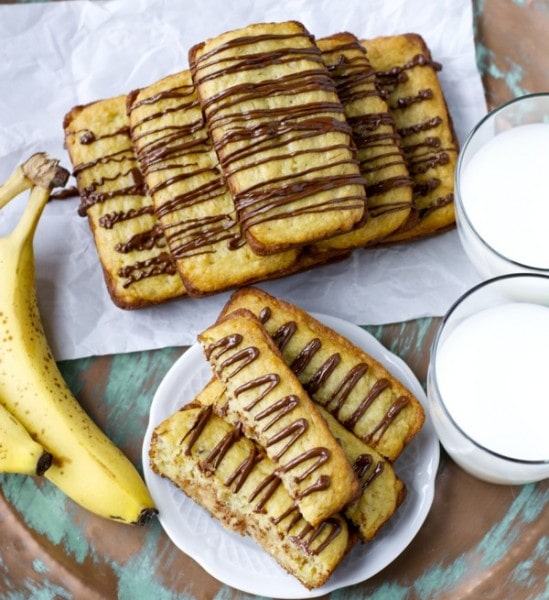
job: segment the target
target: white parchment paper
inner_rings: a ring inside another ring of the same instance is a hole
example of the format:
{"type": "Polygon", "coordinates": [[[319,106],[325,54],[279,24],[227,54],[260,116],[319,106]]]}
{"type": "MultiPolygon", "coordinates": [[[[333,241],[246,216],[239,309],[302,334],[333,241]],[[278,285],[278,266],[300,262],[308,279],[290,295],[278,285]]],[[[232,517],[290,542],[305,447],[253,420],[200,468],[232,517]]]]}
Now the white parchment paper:
{"type": "MultiPolygon", "coordinates": [[[[58,158],[70,170],[70,163],[63,147],[62,117],[75,105],[125,93],[188,67],[187,52],[192,45],[222,32],[256,22],[298,19],[317,37],[347,30],[364,39],[381,35],[415,32],[425,37],[435,59],[444,65],[440,76],[460,142],[487,111],[481,81],[476,68],[470,0],[250,0],[128,0],[78,1],[0,7],[0,182],[34,151],[45,151],[58,158]]],[[[213,322],[229,294],[202,299],[184,299],[138,311],[124,311],[114,306],[108,297],[87,221],[77,215],[78,198],[48,204],[39,225],[35,242],[38,296],[45,326],[57,360],[194,343],[198,332],[213,322]]],[[[430,239],[378,250],[358,251],[346,261],[261,285],[266,290],[301,305],[304,309],[335,315],[358,324],[379,324],[444,314],[450,305],[479,279],[462,250],[455,231],[430,239]]],[[[0,236],[10,231],[22,212],[26,198],[23,194],[0,212],[0,236]]]]}

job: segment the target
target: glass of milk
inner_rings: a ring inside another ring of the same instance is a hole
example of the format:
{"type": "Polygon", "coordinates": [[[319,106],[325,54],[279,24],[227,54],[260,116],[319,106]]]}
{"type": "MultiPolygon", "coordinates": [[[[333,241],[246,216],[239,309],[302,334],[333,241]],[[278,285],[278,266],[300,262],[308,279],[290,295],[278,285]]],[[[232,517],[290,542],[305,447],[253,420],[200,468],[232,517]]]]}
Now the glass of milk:
{"type": "Polygon", "coordinates": [[[443,320],[432,344],[427,384],[429,410],[441,444],[458,465],[477,478],[499,484],[522,484],[549,478],[549,276],[522,274],[503,275],[483,282],[466,293],[452,307],[443,320]]]}
{"type": "Polygon", "coordinates": [[[507,273],[522,272],[549,274],[549,93],[540,93],[517,98],[489,113],[470,133],[461,150],[456,169],[455,192],[456,221],[459,235],[465,251],[482,277],[489,278],[507,273]]]}

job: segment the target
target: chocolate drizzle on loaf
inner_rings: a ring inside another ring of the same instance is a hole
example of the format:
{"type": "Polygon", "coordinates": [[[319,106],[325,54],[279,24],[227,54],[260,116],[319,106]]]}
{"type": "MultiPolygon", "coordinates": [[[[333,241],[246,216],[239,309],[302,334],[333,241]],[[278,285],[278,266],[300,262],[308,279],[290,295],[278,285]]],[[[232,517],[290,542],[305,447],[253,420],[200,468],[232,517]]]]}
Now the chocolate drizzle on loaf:
{"type": "MultiPolygon", "coordinates": [[[[399,187],[410,186],[414,183],[407,174],[405,160],[393,117],[389,111],[355,114],[357,109],[353,108],[347,114],[347,121],[351,128],[353,141],[359,154],[360,171],[366,179],[366,190],[370,215],[375,217],[386,213],[409,208],[409,203],[398,201],[378,203],[374,201],[373,197],[386,194],[399,187]],[[386,168],[397,166],[402,168],[403,174],[389,177],[385,174],[386,168]]],[[[352,34],[340,34],[326,39],[329,44],[323,45],[323,40],[319,41],[323,58],[335,83],[338,95],[343,105],[352,107],[355,102],[372,96],[382,100],[385,107],[383,94],[376,85],[376,71],[369,62],[364,48],[352,34]]]]}
{"type": "Polygon", "coordinates": [[[272,32],[238,36],[203,51],[204,44],[196,47],[190,53],[191,72],[201,98],[202,108],[235,204],[243,231],[250,232],[257,226],[273,221],[277,222],[303,215],[364,210],[364,194],[354,191],[364,184],[349,147],[351,129],[345,120],[342,106],[337,100],[334,84],[310,35],[306,30],[284,32],[274,24],[272,32]],[[279,173],[262,178],[258,183],[243,187],[236,181],[239,174],[259,168],[262,174],[268,173],[262,166],[275,163],[279,173]],[[293,158],[310,154],[315,165],[305,173],[288,168],[293,158]],[[268,70],[275,65],[285,66],[280,76],[271,78],[263,75],[262,69],[268,70]],[[327,92],[315,100],[289,102],[288,97],[300,98],[310,93],[327,92]],[[248,72],[258,73],[257,80],[250,82],[232,76],[248,72]],[[223,80],[223,87],[215,92],[204,92],[203,88],[223,80]],[[329,143],[330,134],[342,133],[347,142],[329,143]],[[347,193],[332,194],[324,200],[319,193],[334,189],[347,190],[347,193]],[[327,173],[329,166],[337,167],[337,174],[327,173]],[[279,106],[271,105],[273,97],[280,101],[279,106]],[[326,160],[318,162],[318,156],[323,156],[326,160]],[[286,69],[295,64],[295,71],[286,69]]]}
{"type": "Polygon", "coordinates": [[[381,461],[377,461],[373,469],[371,468],[374,461],[371,454],[363,454],[358,456],[353,465],[353,468],[357,477],[361,483],[362,492],[364,492],[368,486],[370,486],[376,478],[380,476],[385,467],[385,463],[381,461]]]}
{"type": "MultiPolygon", "coordinates": [[[[402,139],[403,149],[410,174],[414,180],[414,204],[417,214],[414,220],[410,220],[410,225],[434,211],[453,202],[453,193],[448,193],[442,196],[436,196],[435,190],[442,183],[439,177],[424,178],[426,174],[440,166],[449,164],[458,151],[455,135],[451,145],[442,148],[441,138],[436,133],[446,123],[441,113],[424,120],[398,128],[398,133],[402,139]]],[[[420,88],[411,93],[404,93],[400,90],[409,90],[410,72],[415,69],[430,68],[439,72],[442,68],[441,64],[431,59],[428,53],[418,53],[401,65],[397,65],[385,71],[377,71],[378,85],[385,97],[390,98],[390,106],[398,123],[405,117],[398,116],[406,113],[416,105],[433,99],[435,92],[432,88],[420,88]]],[[[447,121],[449,116],[445,115],[447,121]]]]}
{"type": "Polygon", "coordinates": [[[106,229],[112,229],[117,223],[133,219],[145,214],[154,215],[154,208],[152,204],[146,205],[136,209],[129,209],[125,211],[120,210],[102,215],[99,219],[99,224],[106,229]]]}
{"type": "Polygon", "coordinates": [[[137,282],[149,277],[164,275],[176,275],[177,271],[170,253],[163,252],[159,254],[143,260],[138,260],[119,269],[117,274],[125,280],[123,284],[124,289],[128,287],[133,283],[137,282]]]}
{"type": "MultiPolygon", "coordinates": [[[[295,502],[278,514],[269,517],[275,526],[283,526],[283,530],[291,542],[299,546],[306,554],[317,555],[328,547],[343,530],[339,519],[329,518],[314,527],[304,521],[295,502]],[[299,531],[293,531],[297,525],[301,526],[299,531]]],[[[236,424],[216,441],[212,449],[197,464],[201,471],[212,474],[218,470],[233,446],[239,443],[243,436],[241,424],[236,424]]],[[[255,444],[251,443],[246,446],[248,451],[245,457],[232,471],[223,484],[235,494],[240,492],[254,469],[265,457],[255,444]]],[[[267,474],[262,477],[248,496],[248,501],[253,507],[253,512],[264,513],[266,506],[282,483],[274,464],[271,470],[267,469],[267,474]]],[[[194,447],[199,441],[213,415],[212,406],[191,405],[186,408],[198,411],[194,422],[180,441],[186,455],[191,456],[194,447]]]]}
{"type": "MultiPolygon", "coordinates": [[[[291,414],[301,400],[294,395],[283,396],[275,401],[269,400],[264,407],[263,402],[267,397],[280,384],[280,376],[276,373],[268,373],[249,380],[235,388],[234,394],[237,398],[244,393],[253,392],[253,397],[243,408],[266,436],[266,448],[279,445],[271,457],[276,463],[280,463],[286,453],[308,429],[309,425],[307,419],[299,418],[280,426],[279,422],[287,415],[291,414]]],[[[261,356],[258,350],[255,346],[246,346],[242,335],[236,333],[221,338],[205,348],[206,358],[215,364],[215,371],[222,380],[230,380],[261,356]],[[222,358],[232,350],[227,358],[222,358]]],[[[330,458],[330,451],[322,446],[307,450],[280,465],[279,473],[298,472],[292,475],[296,482],[303,482],[330,458]]],[[[311,493],[329,488],[330,478],[322,474],[311,486],[303,490],[297,495],[297,500],[311,493]]],[[[285,330],[291,332],[291,324],[285,330]]],[[[279,336],[279,342],[284,343],[283,339],[279,336]]]]}
{"type": "Polygon", "coordinates": [[[294,536],[290,536],[291,540],[301,546],[304,551],[308,554],[318,554],[324,550],[341,532],[342,528],[340,520],[329,518],[321,523],[316,529],[310,525],[306,525],[300,534],[294,536]],[[313,547],[314,542],[324,533],[328,534],[323,541],[315,547],[313,547]]]}
{"type": "MultiPolygon", "coordinates": [[[[90,147],[90,153],[96,158],[74,164],[73,175],[77,178],[80,200],[78,211],[81,216],[86,216],[91,208],[98,204],[108,205],[114,201],[132,197],[141,198],[141,205],[105,212],[96,218],[97,227],[111,230],[123,223],[136,222],[145,215],[155,217],[152,201],[148,199],[148,190],[142,174],[138,166],[129,134],[129,125],[118,126],[109,131],[103,122],[100,130],[96,132],[89,128],[70,130],[71,118],[68,114],[64,123],[67,133],[81,145],[90,147]],[[116,139],[116,143],[104,143],[116,139]],[[90,175],[96,178],[90,182],[90,175]]],[[[114,244],[113,248],[115,252],[127,255],[136,251],[140,253],[157,249],[161,252],[145,258],[138,257],[130,263],[118,268],[116,275],[123,280],[121,284],[124,290],[133,284],[150,277],[176,274],[173,258],[167,250],[167,244],[162,230],[156,222],[146,230],[140,225],[130,237],[114,244]]],[[[85,106],[74,111],[86,110],[85,106]]]]}
{"type": "Polygon", "coordinates": [[[440,71],[442,69],[442,65],[424,54],[418,53],[405,63],[401,65],[397,65],[386,71],[377,70],[377,76],[385,93],[393,91],[400,84],[409,80],[406,71],[417,66],[428,66],[432,68],[436,71],[440,71]]]}
{"type": "MultiPolygon", "coordinates": [[[[368,410],[385,390],[390,389],[390,383],[388,379],[384,378],[379,379],[373,383],[366,394],[350,413],[348,406],[355,389],[368,373],[368,364],[361,362],[351,367],[339,380],[332,393],[320,404],[350,431],[354,431],[359,421],[366,415],[368,410]]],[[[320,402],[317,396],[318,391],[330,380],[336,368],[341,363],[341,357],[339,353],[334,353],[328,356],[320,366],[305,381],[303,374],[317,353],[322,350],[322,342],[317,336],[307,341],[290,364],[291,370],[299,377],[305,389],[311,397],[320,402]]],[[[403,408],[408,404],[409,400],[408,396],[401,396],[396,398],[381,418],[362,439],[368,444],[375,446],[403,408]]],[[[297,330],[297,324],[293,321],[289,321],[279,326],[270,334],[282,352],[297,330]]],[[[268,326],[268,322],[272,315],[271,309],[265,305],[259,312],[260,321],[268,326]]]]}
{"type": "MultiPolygon", "coordinates": [[[[443,123],[443,119],[438,114],[426,121],[417,123],[407,127],[398,129],[398,133],[403,140],[403,147],[410,170],[412,175],[424,173],[438,164],[447,164],[448,156],[444,150],[440,148],[440,139],[432,135],[425,136],[419,141],[415,140],[412,144],[407,142],[406,138],[425,132],[431,129],[435,129],[443,123]]],[[[386,96],[396,97],[390,105],[391,110],[405,110],[413,105],[433,98],[433,90],[429,88],[419,89],[414,95],[402,96],[398,95],[400,84],[404,83],[409,80],[406,71],[418,67],[428,66],[436,70],[442,69],[440,64],[431,60],[423,54],[418,54],[401,66],[396,66],[385,72],[378,71],[377,76],[379,84],[386,96]]],[[[455,151],[455,148],[448,148],[448,151],[455,151]]]]}

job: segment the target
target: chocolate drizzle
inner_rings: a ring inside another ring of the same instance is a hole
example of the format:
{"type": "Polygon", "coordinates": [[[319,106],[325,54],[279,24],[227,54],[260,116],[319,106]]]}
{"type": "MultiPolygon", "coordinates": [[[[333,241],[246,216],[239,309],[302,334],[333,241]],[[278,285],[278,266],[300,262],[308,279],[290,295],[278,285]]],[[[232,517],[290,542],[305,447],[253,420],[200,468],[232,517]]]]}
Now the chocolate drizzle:
{"type": "Polygon", "coordinates": [[[409,402],[409,398],[405,396],[399,396],[396,400],[390,407],[383,417],[369,434],[366,436],[365,441],[374,446],[377,444],[387,429],[401,411],[409,402]]]}
{"type": "MultiPolygon", "coordinates": [[[[283,396],[273,400],[267,396],[280,384],[280,376],[275,373],[267,373],[250,379],[234,389],[234,397],[238,399],[241,395],[246,394],[251,397],[243,407],[265,440],[264,444],[267,449],[271,449],[269,455],[275,463],[279,464],[278,474],[292,472],[295,483],[300,483],[312,476],[330,458],[330,450],[324,447],[310,448],[296,455],[292,455],[284,464],[280,462],[309,428],[309,421],[305,418],[292,418],[292,412],[300,404],[300,398],[295,395],[283,396]]],[[[214,363],[216,373],[223,381],[227,381],[255,361],[260,354],[256,346],[245,346],[242,335],[235,333],[221,338],[205,347],[206,358],[214,363]]],[[[316,491],[327,489],[330,484],[330,476],[321,475],[294,496],[298,500],[316,491]]],[[[294,334],[296,326],[290,322],[279,329],[278,343],[282,344],[294,334]]]]}
{"type": "Polygon", "coordinates": [[[347,114],[347,121],[351,128],[353,141],[356,147],[361,174],[366,178],[366,193],[368,200],[368,209],[370,216],[376,217],[389,212],[409,209],[410,203],[391,199],[386,195],[399,187],[409,187],[413,185],[413,181],[407,174],[405,158],[392,114],[388,111],[358,115],[353,114],[352,103],[368,97],[383,98],[382,93],[376,85],[376,70],[371,66],[364,49],[358,41],[346,36],[338,41],[337,46],[324,50],[322,54],[336,85],[338,96],[345,107],[351,105],[350,114],[347,114]],[[388,177],[385,174],[387,168],[401,166],[400,175],[388,177]],[[373,199],[377,196],[384,196],[383,201],[373,199]]]}
{"type": "Polygon", "coordinates": [[[308,382],[304,383],[304,387],[310,395],[314,395],[327,380],[340,362],[341,358],[338,352],[331,355],[315,373],[308,382]]]}
{"type": "Polygon", "coordinates": [[[417,54],[404,64],[395,66],[386,71],[377,71],[377,79],[381,82],[382,88],[386,89],[390,86],[395,86],[408,80],[406,70],[408,70],[418,66],[428,66],[432,68],[436,71],[439,71],[443,68],[441,64],[432,60],[423,54],[417,54]]]}
{"type": "Polygon", "coordinates": [[[135,209],[129,209],[125,211],[115,211],[102,215],[99,219],[99,224],[106,229],[112,229],[117,223],[135,218],[142,215],[147,214],[151,215],[154,214],[154,206],[151,204],[135,209]]]}
{"type": "Polygon", "coordinates": [[[396,103],[390,106],[392,110],[408,108],[410,106],[415,103],[421,102],[425,100],[433,98],[433,91],[429,88],[425,89],[421,89],[414,95],[399,97],[396,102],[396,103]]]}
{"type": "Polygon", "coordinates": [[[385,389],[389,387],[389,380],[382,378],[375,382],[358,406],[353,412],[350,417],[344,418],[343,424],[348,428],[352,430],[355,427],[359,420],[365,413],[372,403],[385,389]]]}
{"type": "MultiPolygon", "coordinates": [[[[228,367],[233,367],[235,368],[226,375],[227,379],[230,379],[251,363],[258,357],[259,353],[258,349],[255,347],[247,347],[236,352],[221,362],[218,368],[218,372],[221,373],[225,371],[228,367]]],[[[242,342],[242,337],[239,333],[223,338],[217,343],[224,350],[214,358],[214,360],[230,349],[234,346],[238,346],[242,342]]],[[[207,357],[209,358],[211,352],[207,352],[207,357]]]]}
{"type": "Polygon", "coordinates": [[[121,278],[125,278],[123,285],[124,289],[128,287],[133,283],[140,281],[146,278],[161,275],[175,275],[177,272],[173,259],[168,252],[163,252],[144,260],[139,260],[131,264],[122,267],[118,270],[118,274],[121,278]]]}
{"type": "Polygon", "coordinates": [[[126,241],[115,245],[115,250],[123,254],[131,252],[136,250],[140,251],[145,249],[149,250],[154,247],[163,248],[167,245],[161,227],[157,224],[150,229],[136,234],[126,241]]]}
{"type": "MultiPolygon", "coordinates": [[[[362,399],[356,405],[356,390],[368,373],[368,364],[361,362],[351,367],[345,374],[341,375],[331,394],[320,403],[349,430],[355,431],[361,420],[367,415],[370,408],[386,389],[390,391],[390,381],[385,378],[379,378],[370,386],[362,399]],[[351,400],[354,408],[350,410],[351,400]]],[[[322,344],[319,338],[313,336],[294,357],[290,364],[290,368],[301,380],[304,388],[311,397],[319,401],[318,391],[327,384],[342,359],[339,353],[330,354],[305,382],[303,375],[311,361],[322,349],[322,344]]],[[[399,414],[409,402],[408,396],[402,396],[395,399],[378,422],[373,424],[365,436],[361,436],[363,440],[373,445],[377,444],[386,431],[399,414]]],[[[270,334],[282,352],[297,330],[296,321],[288,321],[270,334]]],[[[268,323],[273,311],[266,305],[259,312],[261,322],[268,327],[268,323]]]]}
{"type": "Polygon", "coordinates": [[[357,477],[361,483],[362,494],[384,470],[385,466],[382,461],[378,461],[372,470],[371,468],[374,462],[371,454],[362,454],[357,457],[353,465],[353,469],[357,477]]]}
{"type": "Polygon", "coordinates": [[[340,533],[342,529],[341,523],[337,519],[329,518],[323,522],[316,529],[309,525],[304,528],[301,534],[295,536],[291,536],[291,540],[298,544],[307,554],[316,555],[323,551],[340,533]],[[325,539],[317,547],[313,547],[314,542],[323,534],[325,535],[325,539]]]}
{"type": "Polygon", "coordinates": [[[440,116],[437,116],[427,120],[408,127],[398,129],[399,135],[403,138],[422,132],[426,131],[430,129],[435,128],[444,122],[440,116]]]}
{"type": "Polygon", "coordinates": [[[232,185],[233,198],[243,231],[272,220],[282,220],[302,214],[319,214],[336,211],[364,209],[364,195],[351,186],[364,186],[355,161],[345,144],[327,144],[328,133],[341,132],[350,139],[351,130],[345,120],[341,103],[328,100],[291,105],[283,101],[283,107],[257,108],[256,100],[322,91],[335,94],[335,86],[310,35],[305,32],[290,34],[269,34],[232,39],[200,55],[196,52],[191,53],[191,68],[196,86],[225,78],[221,90],[202,100],[202,108],[214,139],[221,166],[229,182],[241,172],[275,161],[279,165],[284,165],[283,161],[299,155],[324,153],[327,161],[320,167],[297,175],[285,167],[279,175],[247,188],[232,185]],[[232,80],[231,74],[260,69],[275,64],[296,65],[295,71],[286,71],[276,79],[260,78],[253,83],[239,83],[232,80]],[[339,162],[339,175],[325,175],[340,147],[348,156],[339,162]],[[258,52],[258,42],[277,39],[281,44],[275,49],[258,52]],[[317,198],[318,193],[336,188],[343,190],[328,200],[317,198]],[[312,138],[318,139],[319,143],[303,145],[298,151],[292,149],[296,143],[312,138]],[[307,200],[305,208],[298,208],[296,202],[307,200]]]}
{"type": "Polygon", "coordinates": [[[192,448],[199,438],[212,414],[213,406],[206,406],[201,409],[194,424],[187,432],[180,442],[180,444],[186,443],[184,450],[185,455],[191,455],[192,448]]]}
{"type": "Polygon", "coordinates": [[[295,332],[297,328],[297,324],[294,322],[288,322],[280,327],[272,336],[273,340],[282,352],[286,345],[291,338],[295,332]]]}
{"type": "MultiPolygon", "coordinates": [[[[303,521],[296,502],[293,502],[278,515],[272,515],[270,519],[274,526],[279,526],[291,542],[299,546],[306,554],[317,555],[328,547],[342,531],[341,522],[336,518],[332,517],[322,522],[315,528],[303,521]],[[296,526],[301,526],[300,530],[290,535],[296,526]]],[[[237,424],[224,434],[204,457],[199,460],[198,467],[203,473],[212,474],[218,470],[232,448],[242,440],[242,426],[237,424]]],[[[223,484],[235,494],[240,492],[257,464],[262,461],[264,457],[255,444],[251,443],[245,457],[232,471],[223,484]]],[[[273,470],[262,477],[246,499],[253,505],[252,510],[257,513],[264,513],[267,505],[281,484],[281,480],[277,471],[273,470]]],[[[199,409],[194,422],[180,441],[185,455],[191,455],[194,447],[198,442],[212,416],[213,410],[212,406],[189,405],[189,408],[199,409]]],[[[309,491],[305,490],[302,495],[310,493],[326,482],[321,478],[309,491]]],[[[314,449],[310,454],[325,456],[321,449],[314,449]]]]}

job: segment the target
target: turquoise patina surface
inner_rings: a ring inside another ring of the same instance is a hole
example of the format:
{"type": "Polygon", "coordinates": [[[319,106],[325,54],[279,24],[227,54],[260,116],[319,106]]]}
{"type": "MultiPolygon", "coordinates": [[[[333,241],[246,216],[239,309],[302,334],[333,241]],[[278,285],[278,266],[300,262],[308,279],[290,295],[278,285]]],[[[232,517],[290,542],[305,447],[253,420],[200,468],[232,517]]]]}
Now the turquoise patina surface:
{"type": "MultiPolygon", "coordinates": [[[[39,484],[35,479],[10,475],[0,477],[1,488],[12,519],[20,521],[14,529],[12,524],[9,539],[2,537],[0,557],[1,591],[7,600],[103,597],[95,591],[108,589],[106,582],[111,581],[117,598],[124,599],[154,598],[158,600],[249,597],[217,583],[172,546],[156,521],[139,530],[115,524],[107,529],[114,539],[101,539],[93,529],[99,527],[96,518],[81,513],[57,490],[46,482],[39,484]],[[28,560],[25,578],[13,576],[12,563],[28,560]],[[33,532],[30,547],[25,528],[33,532]],[[202,587],[196,588],[197,576],[202,587]],[[18,531],[23,541],[17,541],[18,531]]],[[[549,567],[547,526],[549,487],[544,483],[513,488],[493,486],[469,479],[443,455],[433,513],[413,543],[394,564],[368,582],[329,594],[333,600],[350,600],[367,597],[379,600],[414,598],[474,598],[488,579],[494,579],[489,597],[542,598],[547,589],[546,575],[549,567]],[[459,486],[467,486],[473,498],[482,499],[487,505],[476,508],[482,516],[463,519],[471,502],[464,498],[459,486]],[[500,596],[501,574],[502,570],[507,588],[521,591],[521,595],[500,596]],[[456,511],[461,528],[470,522],[473,532],[452,532],[456,511]],[[454,535],[458,537],[463,548],[444,547],[454,535]],[[416,562],[425,565],[419,570],[405,566],[416,562]],[[450,507],[459,497],[462,511],[450,507]],[[420,552],[421,560],[413,556],[420,552]]],[[[183,349],[169,349],[63,362],[61,369],[70,386],[92,415],[103,424],[107,432],[140,467],[140,446],[148,416],[148,409],[155,389],[183,349]],[[101,397],[105,401],[101,407],[88,406],[86,398],[101,397]],[[130,419],[128,406],[132,406],[130,419]]],[[[433,319],[424,319],[417,322],[365,328],[409,363],[413,356],[423,355],[437,326],[433,319]]],[[[416,373],[424,382],[424,368],[418,362],[416,373]]],[[[3,509],[0,531],[9,524],[3,509]]]]}

